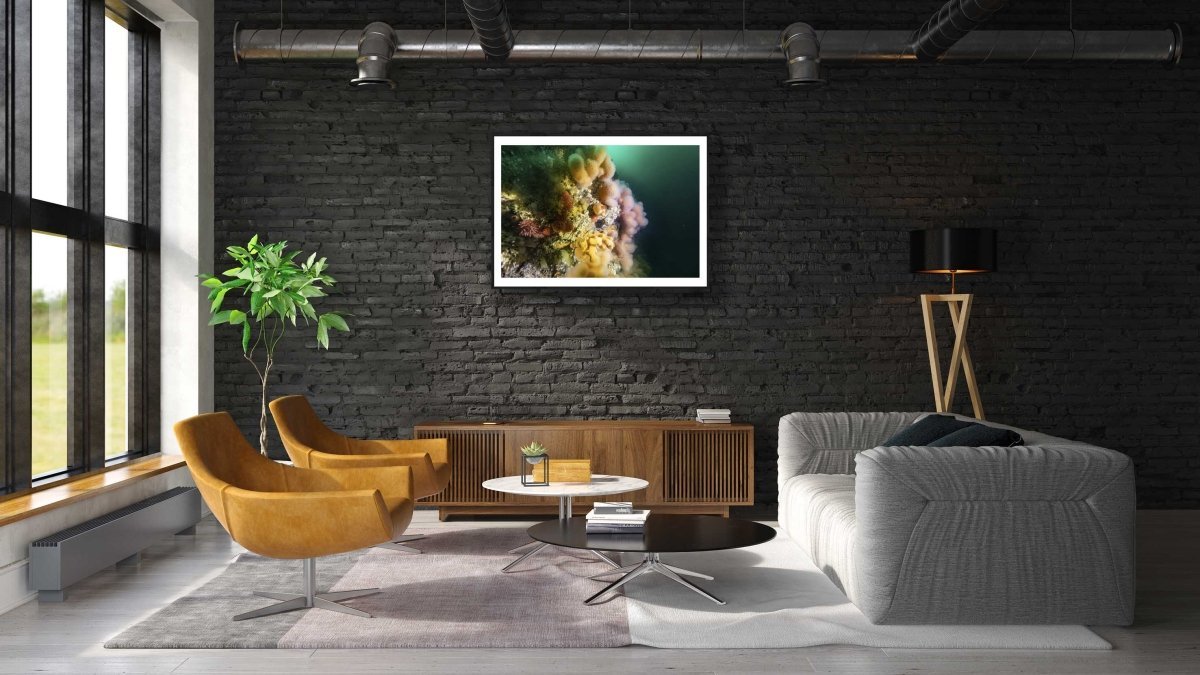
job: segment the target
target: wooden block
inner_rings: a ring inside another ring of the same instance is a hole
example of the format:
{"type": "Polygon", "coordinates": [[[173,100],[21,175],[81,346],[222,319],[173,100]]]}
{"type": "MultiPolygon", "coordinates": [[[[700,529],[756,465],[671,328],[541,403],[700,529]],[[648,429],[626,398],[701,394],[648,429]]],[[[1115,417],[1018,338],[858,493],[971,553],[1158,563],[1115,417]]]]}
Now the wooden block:
{"type": "Polygon", "coordinates": [[[545,481],[546,470],[549,469],[549,482],[556,483],[564,482],[577,483],[587,483],[591,481],[591,459],[548,459],[539,464],[534,466],[533,475],[535,481],[545,481]]]}

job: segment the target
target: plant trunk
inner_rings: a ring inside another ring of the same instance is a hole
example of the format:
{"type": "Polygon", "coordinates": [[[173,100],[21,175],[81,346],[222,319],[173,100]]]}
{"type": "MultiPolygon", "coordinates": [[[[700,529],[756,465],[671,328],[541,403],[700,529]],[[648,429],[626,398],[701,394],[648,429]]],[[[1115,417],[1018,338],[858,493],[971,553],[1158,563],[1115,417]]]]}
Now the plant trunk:
{"type": "Polygon", "coordinates": [[[260,452],[264,457],[268,457],[268,451],[267,416],[268,412],[267,399],[269,373],[273,363],[272,357],[268,354],[267,361],[262,373],[261,386],[260,432],[259,438],[260,452]]]}

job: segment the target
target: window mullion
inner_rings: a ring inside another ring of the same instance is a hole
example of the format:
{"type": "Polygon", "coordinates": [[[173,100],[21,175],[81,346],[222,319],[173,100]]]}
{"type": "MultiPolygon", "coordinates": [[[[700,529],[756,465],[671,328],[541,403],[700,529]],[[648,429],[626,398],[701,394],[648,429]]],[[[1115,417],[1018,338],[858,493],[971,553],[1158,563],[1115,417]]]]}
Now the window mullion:
{"type": "Polygon", "coordinates": [[[30,225],[30,195],[32,191],[32,8],[30,0],[4,0],[5,21],[5,115],[8,123],[5,132],[6,188],[10,196],[7,222],[2,234],[3,271],[0,275],[0,292],[3,296],[4,320],[2,346],[4,351],[3,384],[0,394],[0,411],[3,415],[3,469],[0,476],[4,488],[9,492],[29,488],[32,478],[32,326],[30,309],[32,245],[30,225]]]}
{"type": "Polygon", "coordinates": [[[72,73],[71,109],[79,114],[74,119],[70,142],[71,202],[85,212],[83,237],[70,242],[68,267],[70,272],[68,374],[68,409],[69,468],[73,473],[104,467],[104,367],[105,363],[104,296],[104,0],[76,0],[72,1],[70,27],[73,44],[77,45],[71,56],[70,69],[72,73]]]}
{"type": "MultiPolygon", "coordinates": [[[[147,380],[145,376],[146,353],[145,334],[146,277],[149,260],[144,240],[142,236],[142,245],[128,257],[128,316],[126,336],[128,346],[127,389],[127,422],[128,452],[133,456],[145,454],[148,444],[145,412],[148,402],[147,380]]],[[[146,97],[147,71],[146,64],[148,41],[146,34],[133,33],[129,57],[129,98],[128,107],[131,132],[128,145],[129,167],[129,218],[140,223],[145,223],[146,159],[146,97]]],[[[136,226],[141,231],[145,226],[136,226]]]]}
{"type": "Polygon", "coordinates": [[[138,135],[142,138],[141,147],[133,162],[142,166],[139,184],[142,250],[135,257],[142,266],[134,282],[139,294],[132,323],[136,325],[131,356],[140,382],[139,394],[132,402],[131,416],[137,417],[142,428],[136,450],[144,455],[161,450],[160,425],[160,330],[159,314],[160,284],[159,245],[161,225],[160,195],[161,177],[160,165],[161,149],[160,40],[157,30],[140,33],[142,71],[139,79],[141,96],[138,108],[141,112],[138,135]]]}

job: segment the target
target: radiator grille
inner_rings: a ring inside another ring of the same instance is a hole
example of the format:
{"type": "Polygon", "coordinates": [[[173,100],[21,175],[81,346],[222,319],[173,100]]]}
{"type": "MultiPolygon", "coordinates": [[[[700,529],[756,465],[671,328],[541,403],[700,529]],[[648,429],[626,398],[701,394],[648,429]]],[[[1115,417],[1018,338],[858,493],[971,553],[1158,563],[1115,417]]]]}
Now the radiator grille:
{"type": "Polygon", "coordinates": [[[84,522],[31,543],[35,547],[54,547],[68,539],[136,512],[142,509],[196,489],[192,487],[176,487],[104,515],[84,522]]]}
{"type": "Polygon", "coordinates": [[[664,501],[670,502],[715,503],[748,503],[752,501],[752,476],[751,437],[749,433],[740,431],[674,431],[664,432],[664,501]]]}
{"type": "Polygon", "coordinates": [[[503,494],[485,489],[480,485],[486,480],[504,476],[503,447],[504,431],[447,430],[426,429],[416,431],[416,438],[447,438],[451,468],[451,479],[447,488],[437,495],[421,499],[421,503],[438,504],[475,503],[494,503],[503,501],[503,494]]]}

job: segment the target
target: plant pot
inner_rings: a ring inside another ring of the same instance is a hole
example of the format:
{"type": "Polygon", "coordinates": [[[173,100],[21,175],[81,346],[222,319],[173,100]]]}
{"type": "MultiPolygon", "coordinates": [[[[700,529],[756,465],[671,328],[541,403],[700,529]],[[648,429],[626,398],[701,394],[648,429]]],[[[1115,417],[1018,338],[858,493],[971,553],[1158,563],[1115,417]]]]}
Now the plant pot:
{"type": "MultiPolygon", "coordinates": [[[[535,481],[526,471],[521,471],[521,481],[522,485],[527,487],[532,486],[549,486],[549,480],[541,481],[535,481]]],[[[531,456],[526,455],[524,458],[526,463],[532,467],[540,464],[548,458],[547,454],[531,456]]],[[[548,478],[548,471],[546,477],[548,478]]]]}

